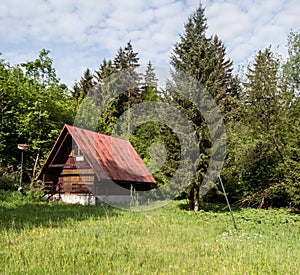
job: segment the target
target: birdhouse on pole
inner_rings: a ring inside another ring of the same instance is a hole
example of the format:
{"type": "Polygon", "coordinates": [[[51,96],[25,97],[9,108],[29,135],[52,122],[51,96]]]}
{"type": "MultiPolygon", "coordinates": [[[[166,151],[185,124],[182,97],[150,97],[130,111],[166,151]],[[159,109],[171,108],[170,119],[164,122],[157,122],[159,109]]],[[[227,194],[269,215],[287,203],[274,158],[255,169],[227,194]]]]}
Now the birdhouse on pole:
{"type": "Polygon", "coordinates": [[[28,149],[28,145],[26,144],[18,144],[18,149],[23,150],[27,150],[28,149]]]}

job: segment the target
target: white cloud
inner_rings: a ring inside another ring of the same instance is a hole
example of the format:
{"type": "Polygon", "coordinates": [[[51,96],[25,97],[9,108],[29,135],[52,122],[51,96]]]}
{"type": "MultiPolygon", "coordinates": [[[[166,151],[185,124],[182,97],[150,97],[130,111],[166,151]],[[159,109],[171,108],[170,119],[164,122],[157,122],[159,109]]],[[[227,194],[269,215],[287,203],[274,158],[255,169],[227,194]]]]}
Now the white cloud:
{"type": "Polygon", "coordinates": [[[286,51],[285,47],[287,35],[292,27],[299,30],[300,26],[295,10],[300,11],[300,2],[292,0],[288,1],[280,0],[254,1],[247,0],[241,1],[234,1],[227,0],[223,1],[206,1],[206,8],[210,33],[216,33],[223,41],[227,47],[230,58],[234,60],[236,65],[248,62],[250,57],[259,50],[264,49],[272,44],[273,49],[277,49],[281,55],[286,56],[286,51]]]}
{"type": "MultiPolygon", "coordinates": [[[[43,47],[50,50],[59,77],[65,82],[71,86],[74,80],[79,79],[87,67],[95,69],[104,58],[113,58],[119,47],[124,47],[130,39],[135,51],[139,52],[141,63],[146,64],[150,59],[155,64],[168,66],[170,52],[182,33],[184,24],[189,16],[195,11],[198,5],[199,0],[131,0],[127,1],[119,0],[106,1],[88,0],[33,0],[29,1],[15,0],[2,0],[0,12],[0,38],[1,45],[0,52],[12,63],[18,63],[36,58],[43,47]]],[[[205,4],[210,34],[217,34],[227,48],[228,56],[233,59],[236,65],[247,61],[256,52],[272,44],[284,56],[287,35],[291,29],[300,30],[298,17],[300,2],[296,0],[273,0],[259,1],[245,0],[241,1],[229,0],[206,0],[205,4]]]]}

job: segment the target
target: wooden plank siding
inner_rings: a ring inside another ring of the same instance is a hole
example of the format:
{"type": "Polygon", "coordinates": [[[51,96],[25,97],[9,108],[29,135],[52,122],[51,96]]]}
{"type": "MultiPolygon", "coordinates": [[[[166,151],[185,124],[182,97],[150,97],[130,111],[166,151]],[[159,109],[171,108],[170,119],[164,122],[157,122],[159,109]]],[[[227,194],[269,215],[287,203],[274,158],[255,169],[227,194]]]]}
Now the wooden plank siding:
{"type": "Polygon", "coordinates": [[[61,172],[59,176],[59,181],[62,187],[62,193],[65,193],[66,195],[75,194],[89,194],[93,192],[95,175],[93,169],[91,169],[86,161],[80,161],[77,166],[75,155],[73,149],[69,155],[68,159],[61,172]]]}

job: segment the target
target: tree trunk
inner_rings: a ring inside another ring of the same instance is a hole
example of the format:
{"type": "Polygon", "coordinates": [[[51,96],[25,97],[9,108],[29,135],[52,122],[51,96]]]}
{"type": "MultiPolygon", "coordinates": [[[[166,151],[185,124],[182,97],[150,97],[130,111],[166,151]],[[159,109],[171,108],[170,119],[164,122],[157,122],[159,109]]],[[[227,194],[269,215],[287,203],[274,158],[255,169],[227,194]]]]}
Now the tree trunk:
{"type": "Polygon", "coordinates": [[[199,211],[200,198],[199,193],[199,189],[201,188],[197,187],[196,188],[195,200],[194,211],[197,212],[199,211]]]}
{"type": "Polygon", "coordinates": [[[190,191],[189,194],[188,198],[189,200],[189,211],[193,211],[195,206],[194,199],[194,186],[193,186],[190,191]]]}

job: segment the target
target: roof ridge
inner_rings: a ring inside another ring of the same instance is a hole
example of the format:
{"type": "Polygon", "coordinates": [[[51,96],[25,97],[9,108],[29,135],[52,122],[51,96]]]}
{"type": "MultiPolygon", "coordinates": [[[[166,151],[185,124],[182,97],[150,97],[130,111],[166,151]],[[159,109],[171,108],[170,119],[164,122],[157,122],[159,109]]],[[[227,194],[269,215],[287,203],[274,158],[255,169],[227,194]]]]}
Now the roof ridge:
{"type": "Polygon", "coordinates": [[[65,123],[64,128],[66,127],[68,130],[73,129],[78,129],[92,133],[103,136],[115,139],[119,139],[125,141],[130,142],[129,140],[121,137],[110,135],[105,134],[98,132],[87,129],[80,127],[67,124],[66,125],[65,123]]]}

